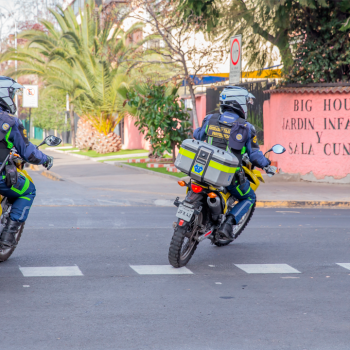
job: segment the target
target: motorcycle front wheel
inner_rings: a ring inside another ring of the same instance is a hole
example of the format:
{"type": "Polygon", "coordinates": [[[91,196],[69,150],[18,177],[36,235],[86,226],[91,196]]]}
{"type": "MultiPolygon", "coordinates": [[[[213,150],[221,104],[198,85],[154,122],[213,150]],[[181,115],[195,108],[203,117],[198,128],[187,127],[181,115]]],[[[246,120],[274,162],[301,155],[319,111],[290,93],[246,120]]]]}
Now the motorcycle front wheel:
{"type": "MultiPolygon", "coordinates": [[[[13,253],[17,246],[9,248],[4,248],[0,246],[0,262],[4,262],[4,261],[8,260],[13,253]]],[[[2,201],[1,205],[2,207],[1,224],[3,227],[6,223],[5,213],[7,212],[10,206],[6,198],[2,201]]],[[[23,232],[25,223],[22,223],[22,224],[19,229],[15,235],[15,238],[17,243],[17,245],[20,240],[22,233],[23,232]]]]}

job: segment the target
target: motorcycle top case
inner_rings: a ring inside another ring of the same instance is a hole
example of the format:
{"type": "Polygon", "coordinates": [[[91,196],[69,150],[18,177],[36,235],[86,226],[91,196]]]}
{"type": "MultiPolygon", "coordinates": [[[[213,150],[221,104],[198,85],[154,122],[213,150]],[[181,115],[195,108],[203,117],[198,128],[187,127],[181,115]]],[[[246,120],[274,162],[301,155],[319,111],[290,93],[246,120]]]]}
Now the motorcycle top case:
{"type": "Polygon", "coordinates": [[[236,156],[217,147],[211,145],[202,141],[187,139],[182,142],[179,152],[175,162],[175,167],[188,175],[195,180],[208,183],[214,186],[223,186],[225,187],[231,184],[234,175],[239,165],[239,161],[236,156]]]}

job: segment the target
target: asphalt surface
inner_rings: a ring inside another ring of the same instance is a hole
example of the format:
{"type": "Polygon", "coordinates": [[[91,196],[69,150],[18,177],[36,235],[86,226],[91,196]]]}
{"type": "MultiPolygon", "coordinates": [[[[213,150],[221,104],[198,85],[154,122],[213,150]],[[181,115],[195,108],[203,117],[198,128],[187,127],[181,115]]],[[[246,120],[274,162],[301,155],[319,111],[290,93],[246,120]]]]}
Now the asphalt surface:
{"type": "Polygon", "coordinates": [[[64,165],[54,170],[67,181],[55,182],[31,171],[38,193],[20,243],[10,260],[0,264],[1,328],[1,349],[12,350],[70,349],[95,350],[123,349],[206,350],[246,350],[269,349],[346,350],[350,348],[350,319],[349,310],[350,270],[337,264],[350,263],[350,245],[349,210],[307,209],[257,209],[248,227],[237,240],[227,247],[218,248],[205,241],[201,243],[187,267],[189,274],[139,274],[130,266],[169,265],[167,257],[176,209],[165,203],[183,191],[171,180],[154,177],[154,182],[138,172],[101,164],[80,163],[79,167],[64,165]],[[300,273],[248,273],[236,265],[243,264],[286,264],[300,273]],[[80,272],[73,276],[24,277],[28,267],[69,267],[63,274],[71,271],[80,272]]]}

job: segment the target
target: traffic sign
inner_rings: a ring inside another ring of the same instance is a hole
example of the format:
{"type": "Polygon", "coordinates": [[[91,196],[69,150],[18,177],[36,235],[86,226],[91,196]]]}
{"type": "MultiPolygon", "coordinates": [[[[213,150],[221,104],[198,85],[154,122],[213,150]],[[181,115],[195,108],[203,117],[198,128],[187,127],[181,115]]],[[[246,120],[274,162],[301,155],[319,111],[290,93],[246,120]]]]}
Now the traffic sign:
{"type": "Polygon", "coordinates": [[[23,107],[36,108],[38,108],[38,85],[24,85],[23,98],[23,107]]]}
{"type": "Polygon", "coordinates": [[[242,54],[242,34],[241,36],[240,34],[233,37],[231,37],[230,48],[230,66],[229,83],[232,84],[236,84],[241,82],[241,70],[242,60],[241,61],[242,54]]]}

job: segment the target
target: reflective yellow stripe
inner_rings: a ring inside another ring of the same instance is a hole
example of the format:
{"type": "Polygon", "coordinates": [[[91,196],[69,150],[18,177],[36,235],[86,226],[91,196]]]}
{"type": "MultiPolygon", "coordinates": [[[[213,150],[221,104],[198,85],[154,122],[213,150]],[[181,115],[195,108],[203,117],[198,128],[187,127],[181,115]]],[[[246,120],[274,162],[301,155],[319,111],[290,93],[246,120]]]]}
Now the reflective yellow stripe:
{"type": "Polygon", "coordinates": [[[30,183],[30,181],[26,178],[25,177],[25,182],[22,189],[20,190],[17,189],[13,186],[12,185],[11,190],[21,195],[25,193],[29,187],[30,183]]]}
{"type": "Polygon", "coordinates": [[[209,167],[211,167],[224,172],[229,173],[235,173],[238,168],[237,168],[226,166],[222,164],[216,162],[212,160],[211,160],[209,164],[209,167]]]}
{"type": "Polygon", "coordinates": [[[180,148],[179,153],[189,158],[194,159],[195,157],[195,153],[187,150],[183,148],[180,148]]]}

